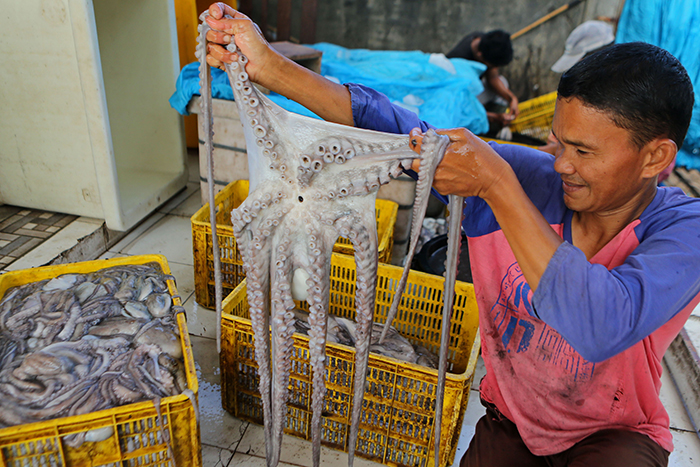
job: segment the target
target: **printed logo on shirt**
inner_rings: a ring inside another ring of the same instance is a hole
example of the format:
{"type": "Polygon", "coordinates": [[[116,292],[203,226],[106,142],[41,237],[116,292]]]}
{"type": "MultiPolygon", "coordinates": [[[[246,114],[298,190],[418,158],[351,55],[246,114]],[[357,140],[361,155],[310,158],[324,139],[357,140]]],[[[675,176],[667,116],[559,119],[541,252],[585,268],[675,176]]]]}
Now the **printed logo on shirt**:
{"type": "Polygon", "coordinates": [[[581,382],[589,381],[592,377],[595,368],[595,364],[586,360],[572,348],[564,338],[555,330],[544,323],[542,323],[543,328],[540,333],[536,348],[540,354],[543,361],[548,362],[565,370],[574,376],[574,381],[581,382]]]}
{"type": "Polygon", "coordinates": [[[502,281],[499,296],[491,309],[491,313],[496,331],[500,335],[503,346],[509,354],[526,352],[530,350],[534,341],[533,358],[538,358],[568,372],[573,376],[575,381],[587,381],[591,379],[595,367],[593,363],[587,361],[576,352],[557,331],[530,315],[532,309],[531,300],[532,292],[517,262],[509,266],[502,281]]]}

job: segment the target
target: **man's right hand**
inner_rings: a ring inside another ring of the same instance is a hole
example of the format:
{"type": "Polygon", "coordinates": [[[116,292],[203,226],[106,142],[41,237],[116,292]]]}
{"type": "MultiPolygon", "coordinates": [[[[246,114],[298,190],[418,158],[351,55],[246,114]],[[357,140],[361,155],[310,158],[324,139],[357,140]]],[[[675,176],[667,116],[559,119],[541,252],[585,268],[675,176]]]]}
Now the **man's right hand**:
{"type": "Polygon", "coordinates": [[[508,125],[513,121],[515,117],[509,113],[505,113],[487,112],[487,117],[490,122],[494,122],[504,127],[508,125]]]}
{"type": "Polygon", "coordinates": [[[222,2],[217,2],[208,7],[209,15],[206,20],[211,29],[207,34],[208,47],[207,52],[207,63],[211,66],[224,70],[224,63],[231,63],[239,58],[236,54],[227,51],[226,46],[233,40],[249,61],[246,66],[246,70],[252,82],[259,82],[260,78],[264,76],[263,70],[274,60],[279,57],[277,53],[269,44],[256,24],[251,21],[247,16],[235,10],[222,2]]]}
{"type": "MultiPolygon", "coordinates": [[[[433,185],[438,192],[444,195],[458,195],[463,197],[478,196],[489,202],[490,196],[506,179],[506,183],[518,183],[510,166],[491,146],[465,128],[436,130],[438,134],[448,136],[450,140],[442,160],[435,171],[433,185]]],[[[416,128],[410,132],[410,147],[419,154],[422,144],[422,132],[416,128]]],[[[413,160],[412,169],[417,172],[420,166],[419,158],[413,160]]]]}

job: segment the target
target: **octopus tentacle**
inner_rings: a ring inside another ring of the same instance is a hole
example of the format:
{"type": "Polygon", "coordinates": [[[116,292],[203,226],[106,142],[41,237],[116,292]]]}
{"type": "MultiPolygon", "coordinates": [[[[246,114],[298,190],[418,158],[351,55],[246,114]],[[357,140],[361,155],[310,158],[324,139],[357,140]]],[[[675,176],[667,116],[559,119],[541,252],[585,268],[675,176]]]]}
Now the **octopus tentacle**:
{"type": "MultiPolygon", "coordinates": [[[[295,328],[293,322],[295,305],[292,298],[290,280],[292,272],[292,262],[287,260],[290,256],[291,252],[289,240],[282,240],[273,252],[273,261],[271,265],[271,275],[273,279],[273,286],[271,290],[271,309],[272,351],[276,358],[272,361],[273,369],[272,406],[272,432],[274,436],[272,440],[272,456],[269,462],[273,466],[279,463],[283,430],[286,417],[286,404],[289,393],[289,378],[291,366],[290,359],[293,341],[292,336],[295,328]]],[[[288,239],[292,233],[286,228],[283,236],[288,239]]]]}
{"type": "Polygon", "coordinates": [[[416,187],[416,198],[414,202],[410,247],[406,259],[406,263],[395,293],[394,299],[389,310],[387,317],[379,342],[382,343],[396,315],[407,280],[412,258],[414,256],[428,204],[430,192],[436,167],[440,162],[446,148],[449,143],[449,138],[438,134],[433,130],[429,130],[423,138],[422,155],[416,187]]]}
{"type": "Polygon", "coordinates": [[[348,236],[354,247],[357,272],[355,305],[356,309],[356,346],[352,412],[350,429],[348,441],[348,465],[352,467],[359,433],[359,425],[364,397],[368,363],[370,342],[375,304],[378,263],[378,241],[374,213],[365,211],[363,216],[356,216],[340,228],[349,230],[348,236]]]}
{"type": "Polygon", "coordinates": [[[218,242],[216,215],[216,207],[214,189],[213,144],[213,121],[211,83],[211,72],[206,60],[206,33],[210,28],[204,20],[206,15],[204,13],[199,17],[202,22],[198,27],[199,33],[196,49],[196,55],[199,61],[201,105],[201,114],[203,118],[204,146],[207,162],[207,170],[208,191],[210,210],[210,223],[212,243],[212,252],[214,265],[215,287],[215,301],[217,321],[216,330],[217,352],[221,352],[221,326],[223,291],[220,261],[220,252],[218,242]]]}
{"type": "Polygon", "coordinates": [[[329,292],[329,283],[322,278],[330,276],[330,255],[326,253],[328,249],[323,246],[324,237],[313,224],[307,224],[306,232],[309,239],[309,256],[310,260],[308,285],[309,321],[310,328],[309,335],[309,344],[310,360],[312,371],[312,384],[313,388],[311,405],[312,413],[311,427],[312,443],[312,461],[314,467],[320,466],[321,432],[322,415],[326,390],[325,380],[326,374],[326,338],[328,318],[329,292]]]}
{"type": "MultiPolygon", "coordinates": [[[[237,241],[246,272],[247,288],[247,294],[249,306],[249,312],[255,340],[255,358],[258,365],[259,385],[262,400],[264,428],[266,440],[272,440],[271,388],[269,313],[269,256],[254,254],[257,246],[251,238],[247,238],[250,231],[238,231],[236,235],[237,241]]],[[[271,459],[271,446],[266,442],[266,458],[271,459]]],[[[262,239],[263,247],[266,240],[262,239]]]]}
{"type": "Polygon", "coordinates": [[[442,417],[448,358],[450,329],[450,324],[454,299],[455,284],[461,243],[461,226],[463,211],[463,204],[464,198],[456,195],[449,195],[448,244],[448,252],[445,265],[445,275],[439,361],[438,372],[438,383],[436,389],[436,415],[434,425],[435,467],[440,467],[440,453],[442,417]]]}

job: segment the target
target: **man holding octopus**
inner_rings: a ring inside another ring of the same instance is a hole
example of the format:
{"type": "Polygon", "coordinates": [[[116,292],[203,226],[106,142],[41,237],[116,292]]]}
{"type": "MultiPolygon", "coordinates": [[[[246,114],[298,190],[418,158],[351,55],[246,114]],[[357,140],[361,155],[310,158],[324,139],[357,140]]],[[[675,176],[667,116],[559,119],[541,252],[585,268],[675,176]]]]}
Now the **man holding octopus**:
{"type": "MultiPolygon", "coordinates": [[[[443,195],[456,194],[465,197],[463,229],[467,235],[479,313],[482,353],[487,372],[480,384],[481,400],[487,408],[460,466],[665,466],[673,446],[668,416],[659,398],[663,354],[700,301],[700,200],[689,198],[676,188],[657,187],[657,175],[672,162],[686,134],[692,113],[693,91],[687,73],[678,60],[664,50],[642,42],[613,45],[582,60],[562,75],[552,129],[557,145],[555,156],[522,146],[487,144],[463,128],[437,131],[452,141],[435,173],[434,189],[443,195]]],[[[419,151],[423,132],[432,127],[408,110],[392,105],[384,95],[362,85],[334,83],[286,59],[271,48],[253,22],[221,2],[210,6],[208,64],[218,67],[237,58],[224,48],[233,39],[249,60],[246,70],[251,80],[300,103],[328,121],[392,133],[410,133],[413,148],[419,151]]]]}

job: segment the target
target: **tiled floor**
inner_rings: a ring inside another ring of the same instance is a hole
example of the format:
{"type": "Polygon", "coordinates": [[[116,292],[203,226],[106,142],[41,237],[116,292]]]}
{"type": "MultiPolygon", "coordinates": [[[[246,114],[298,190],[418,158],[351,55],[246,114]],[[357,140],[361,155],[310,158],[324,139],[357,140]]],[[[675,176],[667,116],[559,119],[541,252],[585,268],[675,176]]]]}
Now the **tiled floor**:
{"type": "MultiPolygon", "coordinates": [[[[190,181],[186,189],[165,205],[110,249],[102,258],[119,256],[156,253],[165,255],[176,279],[179,293],[183,298],[187,313],[200,387],[200,418],[204,467],[225,466],[264,466],[264,439],[261,427],[234,418],[222,409],[220,373],[215,338],[215,313],[196,304],[194,298],[194,283],[190,216],[201,206],[196,156],[190,156],[190,181]]],[[[662,399],[670,415],[675,447],[668,464],[673,467],[700,465],[700,442],[685,411],[681,400],[667,372],[665,372],[661,392],[662,399]]],[[[459,459],[465,450],[474,431],[475,424],[484,412],[476,388],[472,388],[455,460],[459,459]]],[[[285,435],[282,453],[282,466],[311,466],[310,443],[285,435]]],[[[347,465],[347,456],[340,452],[323,447],[322,466],[331,467],[347,465]]],[[[381,465],[357,458],[354,465],[361,467],[381,465]]],[[[480,360],[474,381],[479,381],[484,371],[480,360]]]]}
{"type": "Polygon", "coordinates": [[[14,263],[18,258],[22,257],[76,219],[76,216],[61,214],[6,205],[0,205],[0,271],[14,263]]]}

